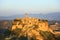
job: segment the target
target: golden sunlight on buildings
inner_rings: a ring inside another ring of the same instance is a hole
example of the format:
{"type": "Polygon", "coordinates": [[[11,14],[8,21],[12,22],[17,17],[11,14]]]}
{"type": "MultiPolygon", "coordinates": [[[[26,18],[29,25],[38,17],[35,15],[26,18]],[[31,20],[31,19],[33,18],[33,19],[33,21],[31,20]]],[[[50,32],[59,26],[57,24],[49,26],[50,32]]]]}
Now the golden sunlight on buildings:
{"type": "Polygon", "coordinates": [[[17,18],[13,20],[12,25],[12,30],[11,28],[12,31],[18,28],[21,29],[22,29],[23,34],[25,37],[28,31],[28,36],[31,37],[36,36],[36,39],[39,40],[43,40],[43,38],[44,37],[40,36],[39,32],[40,30],[44,31],[48,31],[48,21],[47,20],[43,20],[36,18],[32,18],[27,15],[29,14],[26,14],[24,18],[17,18]]]}
{"type": "Polygon", "coordinates": [[[17,18],[13,21],[12,25],[13,24],[12,26],[12,30],[15,30],[17,28],[26,28],[24,27],[28,28],[32,26],[37,26],[38,31],[39,30],[46,31],[48,30],[48,21],[47,20],[43,20],[36,18],[32,18],[27,16],[24,18],[17,18]]]}

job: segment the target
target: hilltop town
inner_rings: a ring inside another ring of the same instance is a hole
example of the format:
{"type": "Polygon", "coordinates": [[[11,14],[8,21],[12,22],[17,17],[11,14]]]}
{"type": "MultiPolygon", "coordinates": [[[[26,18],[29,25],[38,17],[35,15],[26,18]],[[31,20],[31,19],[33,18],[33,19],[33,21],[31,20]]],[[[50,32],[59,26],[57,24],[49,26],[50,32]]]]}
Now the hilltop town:
{"type": "Polygon", "coordinates": [[[30,38],[34,36],[36,37],[36,40],[43,40],[43,38],[40,33],[40,31],[45,31],[50,32],[48,25],[48,20],[40,19],[36,18],[32,18],[27,15],[29,14],[25,14],[25,17],[23,18],[17,18],[13,20],[12,25],[12,29],[10,30],[15,31],[17,29],[21,29],[22,33],[20,31],[19,36],[23,36],[22,35],[26,37],[28,33],[28,37],[30,37],[30,38]]]}
{"type": "Polygon", "coordinates": [[[18,40],[19,39],[19,40],[56,40],[58,36],[56,36],[57,34],[60,35],[60,32],[57,32],[58,31],[54,32],[58,28],[57,26],[59,26],[57,22],[55,24],[51,24],[51,23],[49,24],[48,20],[45,20],[45,19],[40,19],[35,17],[31,17],[26,12],[25,17],[22,18],[17,18],[11,21],[7,21],[6,19],[5,21],[2,23],[2,21],[1,21],[1,24],[0,24],[1,26],[0,29],[5,29],[6,31],[4,32],[5,33],[3,37],[5,36],[8,36],[5,38],[5,40],[15,40],[15,39],[18,40]],[[4,27],[3,28],[1,24],[3,24],[4,27]],[[7,30],[6,30],[7,29],[7,30]]]}

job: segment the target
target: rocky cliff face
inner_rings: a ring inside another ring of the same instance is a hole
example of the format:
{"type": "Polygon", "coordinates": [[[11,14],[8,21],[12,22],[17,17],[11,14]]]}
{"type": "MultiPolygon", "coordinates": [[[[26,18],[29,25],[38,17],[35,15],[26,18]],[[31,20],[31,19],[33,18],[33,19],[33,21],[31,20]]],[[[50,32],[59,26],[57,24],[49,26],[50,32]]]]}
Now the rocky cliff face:
{"type": "Polygon", "coordinates": [[[35,37],[36,40],[43,40],[43,38],[40,34],[40,30],[43,31],[48,31],[48,21],[47,20],[43,20],[36,18],[31,18],[26,16],[25,18],[18,18],[13,20],[12,25],[12,29],[10,30],[15,31],[17,30],[15,29],[20,29],[19,33],[18,31],[18,36],[22,36],[22,35],[26,37],[27,36],[29,37],[27,38],[35,37]]]}

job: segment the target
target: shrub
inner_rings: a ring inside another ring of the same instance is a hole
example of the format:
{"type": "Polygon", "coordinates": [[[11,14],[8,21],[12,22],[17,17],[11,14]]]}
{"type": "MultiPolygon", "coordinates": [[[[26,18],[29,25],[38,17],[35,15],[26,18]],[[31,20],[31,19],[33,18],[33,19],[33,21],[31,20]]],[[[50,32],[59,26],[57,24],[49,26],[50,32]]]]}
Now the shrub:
{"type": "Polygon", "coordinates": [[[40,31],[40,33],[44,38],[44,40],[55,40],[55,35],[50,32],[45,31],[44,33],[44,31],[40,31]]]}

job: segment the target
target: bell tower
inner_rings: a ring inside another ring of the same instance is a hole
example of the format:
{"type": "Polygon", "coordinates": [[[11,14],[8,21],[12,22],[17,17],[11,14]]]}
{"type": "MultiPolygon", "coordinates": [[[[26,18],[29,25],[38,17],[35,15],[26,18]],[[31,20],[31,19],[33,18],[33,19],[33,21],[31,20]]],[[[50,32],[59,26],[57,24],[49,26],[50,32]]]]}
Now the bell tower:
{"type": "Polygon", "coordinates": [[[29,13],[25,13],[25,17],[28,18],[29,17],[28,14],[29,13]]]}

